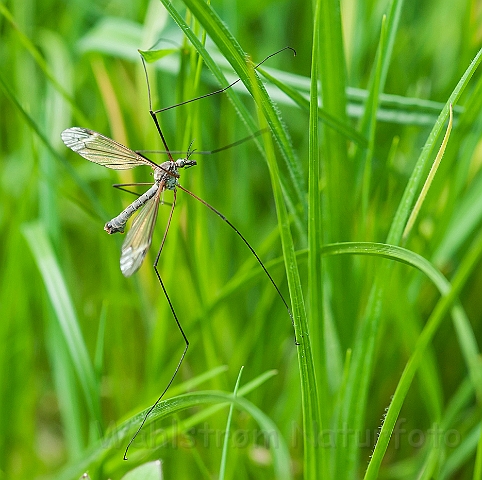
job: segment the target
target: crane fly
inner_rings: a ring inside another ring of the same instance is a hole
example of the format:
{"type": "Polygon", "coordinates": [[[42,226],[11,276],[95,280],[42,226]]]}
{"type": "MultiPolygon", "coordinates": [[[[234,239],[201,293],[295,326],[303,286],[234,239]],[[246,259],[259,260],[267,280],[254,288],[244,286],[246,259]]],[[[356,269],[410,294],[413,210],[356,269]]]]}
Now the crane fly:
{"type": "Polygon", "coordinates": [[[143,165],[150,166],[153,170],[154,184],[119,214],[105,224],[104,229],[110,234],[123,233],[128,220],[137,210],[141,209],[126,237],[122,247],[120,261],[120,269],[124,276],[129,277],[139,269],[147,253],[152,241],[152,237],[157,216],[159,202],[162,194],[166,190],[175,190],[178,185],[179,169],[194,166],[197,162],[188,158],[174,161],[172,157],[167,161],[159,165],[119,143],[97,132],[85,128],[73,127],[62,131],[61,137],[66,146],[88,160],[111,169],[120,170],[128,169],[143,165]]]}
{"type": "MultiPolygon", "coordinates": [[[[162,250],[168,233],[176,203],[177,189],[179,188],[204,205],[230,226],[246,245],[257,260],[277,292],[288,312],[293,323],[292,313],[284,297],[260,258],[244,236],[240,232],[222,213],[208,203],[179,184],[179,169],[193,167],[198,163],[188,157],[194,152],[188,151],[185,159],[174,160],[158,122],[157,115],[163,111],[223,92],[241,80],[239,78],[224,88],[169,107],[153,111],[148,75],[144,59],[141,55],[148,90],[149,112],[163,143],[168,160],[159,165],[149,159],[139,151],[135,151],[97,132],[86,128],[72,127],[62,131],[61,137],[66,146],[89,161],[114,170],[123,170],[141,166],[149,166],[153,171],[154,183],[148,190],[129,205],[118,215],[105,224],[104,229],[108,234],[123,233],[127,222],[134,213],[139,211],[122,245],[120,261],[120,268],[123,275],[129,278],[140,268],[152,242],[153,232],[162,195],[165,190],[173,190],[173,201],[162,240],[153,267],[176,323],[185,343],[183,352],[167,385],[157,400],[147,411],[140,425],[126,447],[123,460],[127,460],[127,452],[151,413],[161,400],[171,385],[179,370],[189,347],[189,342],[180,323],[157,267],[162,250]]],[[[273,56],[287,49],[297,53],[290,47],[286,47],[266,57],[256,68],[273,56]]],[[[229,146],[202,153],[214,153],[230,147],[229,146]]],[[[231,145],[237,145],[247,139],[243,139],[231,145]]]]}

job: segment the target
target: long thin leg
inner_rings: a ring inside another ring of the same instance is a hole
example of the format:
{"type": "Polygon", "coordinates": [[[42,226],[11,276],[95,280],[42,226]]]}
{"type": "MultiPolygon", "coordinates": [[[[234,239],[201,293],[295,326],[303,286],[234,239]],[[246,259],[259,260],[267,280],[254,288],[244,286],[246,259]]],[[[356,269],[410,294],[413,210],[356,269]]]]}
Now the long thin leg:
{"type": "MultiPolygon", "coordinates": [[[[152,112],[154,115],[171,109],[186,104],[224,92],[242,80],[239,78],[227,86],[223,88],[213,92],[182,102],[172,106],[163,108],[152,112]]],[[[288,49],[292,51],[296,56],[296,51],[291,47],[287,46],[269,55],[256,65],[255,65],[254,69],[258,68],[261,65],[270,58],[278,54],[283,51],[288,49]]]]}
{"type": "Polygon", "coordinates": [[[247,141],[257,137],[261,135],[270,131],[270,129],[268,128],[264,128],[247,137],[245,137],[237,141],[226,146],[220,147],[216,149],[209,151],[196,151],[192,153],[195,154],[205,154],[209,155],[218,153],[225,150],[232,148],[241,144],[247,141]]]}
{"type": "MultiPolygon", "coordinates": [[[[145,60],[141,54],[141,58],[145,74],[148,92],[149,112],[155,124],[162,141],[167,154],[170,161],[174,161],[157,119],[157,114],[185,104],[225,92],[227,90],[242,80],[239,78],[227,86],[218,90],[196,98],[192,99],[167,107],[157,110],[152,110],[152,101],[149,80],[145,60]]],[[[270,58],[289,48],[296,56],[296,51],[291,47],[287,46],[269,55],[256,65],[253,69],[257,68],[270,58]]]]}
{"type": "Polygon", "coordinates": [[[113,187],[120,190],[134,195],[138,197],[142,195],[122,187],[132,186],[147,185],[152,185],[152,181],[151,183],[147,182],[139,182],[141,183],[135,182],[137,183],[131,183],[113,184],[112,187],[113,187]]]}
{"type": "Polygon", "coordinates": [[[157,267],[161,253],[165,243],[172,219],[177,197],[177,192],[174,188],[173,193],[173,200],[168,220],[166,227],[161,244],[156,257],[155,261],[153,265],[157,273],[157,267]]]}
{"type": "Polygon", "coordinates": [[[152,103],[150,86],[148,74],[146,65],[144,59],[141,54],[141,58],[145,74],[148,92],[149,112],[155,124],[162,141],[167,154],[170,161],[174,161],[172,156],[170,152],[166,141],[159,124],[156,116],[152,109],[152,103]]]}
{"type": "MultiPolygon", "coordinates": [[[[195,150],[191,152],[171,150],[170,151],[171,154],[182,155],[186,155],[190,152],[190,155],[212,155],[239,145],[259,136],[270,131],[269,127],[258,131],[253,134],[236,141],[228,145],[212,150],[207,151],[203,151],[195,150]]],[[[168,152],[163,151],[153,150],[136,150],[136,153],[145,154],[163,154],[168,152]]]]}
{"type": "MultiPolygon", "coordinates": [[[[294,319],[290,308],[289,307],[287,302],[272,277],[263,263],[260,258],[244,236],[240,232],[223,214],[211,205],[190,191],[178,184],[177,187],[179,188],[200,202],[212,211],[230,226],[243,241],[249,249],[256,259],[260,265],[271,282],[275,289],[285,306],[291,319],[294,328],[294,319]]],[[[300,345],[296,338],[296,333],[295,335],[295,345],[300,345]]]]}
{"type": "Polygon", "coordinates": [[[171,378],[167,385],[157,400],[149,409],[145,415],[143,420],[128,444],[124,454],[124,460],[127,460],[127,453],[131,445],[143,427],[149,416],[161,400],[173,382],[179,370],[187,352],[189,345],[188,339],[180,323],[164,284],[157,267],[161,252],[163,248],[170,226],[176,202],[176,190],[173,190],[174,196],[169,217],[161,244],[153,266],[157,277],[162,288],[164,294],[168,302],[169,306],[178,328],[181,333],[185,343],[185,346],[183,352],[171,378]]]}

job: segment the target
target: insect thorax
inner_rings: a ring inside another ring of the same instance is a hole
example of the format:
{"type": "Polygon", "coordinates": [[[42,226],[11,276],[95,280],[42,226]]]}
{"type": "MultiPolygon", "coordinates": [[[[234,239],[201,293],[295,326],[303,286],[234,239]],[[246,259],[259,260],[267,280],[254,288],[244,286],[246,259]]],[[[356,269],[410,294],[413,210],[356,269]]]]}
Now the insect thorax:
{"type": "Polygon", "coordinates": [[[170,161],[166,161],[160,165],[160,167],[156,168],[154,172],[154,178],[157,183],[164,182],[165,188],[171,190],[175,189],[179,175],[176,163],[170,161]]]}
{"type": "Polygon", "coordinates": [[[165,188],[166,189],[174,190],[178,184],[178,180],[179,176],[178,169],[186,167],[187,168],[196,165],[196,161],[187,159],[179,159],[175,161],[167,161],[161,164],[160,167],[156,168],[154,172],[154,178],[157,183],[164,182],[165,188]]]}

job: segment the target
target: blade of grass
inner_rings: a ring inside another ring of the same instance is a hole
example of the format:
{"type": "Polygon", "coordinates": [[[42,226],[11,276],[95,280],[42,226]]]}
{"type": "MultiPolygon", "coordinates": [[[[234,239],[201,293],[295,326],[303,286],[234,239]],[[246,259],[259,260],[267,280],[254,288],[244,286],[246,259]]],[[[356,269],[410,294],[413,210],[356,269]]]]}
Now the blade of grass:
{"type": "MultiPolygon", "coordinates": [[[[325,127],[322,131],[322,145],[324,156],[324,168],[326,180],[326,184],[323,194],[325,199],[324,206],[324,224],[328,227],[323,230],[325,243],[349,239],[349,222],[352,217],[353,202],[352,189],[353,176],[350,172],[351,164],[348,160],[346,138],[338,132],[325,127]]],[[[323,106],[327,112],[337,118],[343,123],[347,123],[346,106],[346,68],[343,45],[339,2],[332,0],[322,0],[320,4],[321,11],[320,16],[319,41],[320,45],[319,54],[319,66],[323,106]]],[[[344,269],[330,270],[330,276],[334,285],[341,285],[340,278],[344,269]]],[[[334,300],[336,305],[335,310],[343,319],[343,303],[339,295],[334,300]]]]}
{"type": "MultiPolygon", "coordinates": [[[[317,369],[313,368],[315,380],[320,392],[319,404],[312,407],[318,409],[315,418],[307,417],[311,421],[319,420],[319,431],[323,431],[323,425],[329,424],[329,412],[331,411],[328,392],[327,372],[324,328],[322,272],[320,249],[323,240],[321,211],[320,184],[321,171],[319,145],[318,116],[319,41],[321,0],[317,0],[315,6],[312,52],[309,130],[309,175],[308,206],[308,287],[310,320],[309,325],[313,351],[313,362],[317,369]],[[324,411],[324,416],[320,413],[324,411]]],[[[328,449],[320,448],[320,442],[307,449],[305,456],[305,467],[309,466],[307,478],[329,478],[328,449]],[[315,455],[308,460],[307,455],[315,455]]]]}
{"type": "MultiPolygon", "coordinates": [[[[234,409],[234,404],[232,403],[229,408],[228,418],[227,419],[224,440],[223,445],[221,462],[219,474],[219,480],[224,480],[225,476],[227,459],[228,448],[232,422],[232,418],[234,409]]],[[[241,367],[240,371],[238,375],[233,393],[233,398],[236,398],[238,391],[241,377],[244,367],[241,367]]]]}
{"type": "MultiPolygon", "coordinates": [[[[295,334],[301,383],[303,420],[304,470],[306,478],[320,478],[321,472],[321,459],[318,453],[318,436],[321,426],[321,420],[318,393],[310,338],[308,321],[305,308],[301,283],[287,211],[282,192],[278,168],[271,138],[265,135],[264,140],[277,214],[283,253],[292,308],[292,318],[295,334]]],[[[255,100],[258,106],[258,116],[261,129],[266,128],[267,122],[259,105],[257,96],[257,92],[255,88],[255,100]]]]}
{"type": "MultiPolygon", "coordinates": [[[[289,452],[278,429],[272,420],[250,402],[241,397],[233,397],[232,393],[215,391],[209,391],[187,394],[171,398],[160,403],[152,412],[146,424],[147,425],[186,409],[211,404],[228,405],[233,404],[239,409],[251,415],[263,431],[268,432],[278,441],[270,443],[270,449],[273,455],[275,478],[282,480],[291,480],[289,457],[289,452]]],[[[147,409],[134,416],[109,433],[98,443],[92,446],[82,461],[70,464],[57,476],[58,480],[77,478],[92,465],[104,458],[109,454],[119,455],[119,450],[116,446],[130,437],[132,431],[144,417],[147,409]]]]}
{"type": "Polygon", "coordinates": [[[400,411],[416,372],[423,358],[424,352],[434,335],[447,312],[456,301],[457,297],[473,270],[478,264],[482,255],[482,235],[479,235],[473,243],[462,262],[453,279],[450,291],[443,296],[437,304],[419,338],[412,354],[403,372],[381,428],[379,436],[365,475],[365,480],[378,478],[379,469],[400,411]]]}
{"type": "Polygon", "coordinates": [[[366,138],[370,138],[374,136],[375,123],[373,121],[376,116],[376,112],[383,102],[383,91],[385,87],[386,79],[392,56],[395,39],[400,21],[400,17],[404,1],[402,0],[397,0],[390,3],[390,11],[382,20],[382,25],[380,39],[377,54],[377,64],[371,74],[370,82],[370,86],[367,92],[365,107],[360,123],[360,130],[366,138]]]}
{"type": "MultiPolygon", "coordinates": [[[[322,193],[323,237],[319,239],[322,244],[350,240],[352,233],[352,220],[354,216],[354,164],[348,159],[348,143],[344,135],[330,128],[321,129],[321,149],[323,161],[322,171],[325,183],[322,193]]],[[[320,4],[319,47],[319,67],[322,104],[324,109],[343,123],[348,123],[346,91],[347,86],[345,54],[343,44],[340,7],[338,0],[322,0],[320,4]]],[[[329,261],[324,262],[322,271],[324,310],[329,311],[333,318],[333,324],[337,327],[330,330],[341,338],[350,338],[351,324],[345,320],[355,318],[355,302],[347,302],[346,298],[354,298],[354,277],[347,272],[353,271],[348,257],[343,257],[336,263],[329,261]]],[[[338,478],[350,477],[351,473],[346,467],[346,462],[342,458],[343,467],[339,470],[335,467],[334,475],[338,478]]],[[[344,449],[335,449],[335,456],[343,457],[346,453],[344,449]]]]}
{"type": "Polygon", "coordinates": [[[439,150],[418,198],[412,211],[403,232],[401,241],[402,243],[406,241],[410,233],[413,226],[430,187],[443,156],[451,133],[453,121],[453,112],[452,107],[450,104],[449,113],[449,120],[446,132],[439,150]]]}
{"type": "Polygon", "coordinates": [[[37,222],[32,222],[23,226],[22,230],[39,269],[44,282],[61,331],[72,363],[82,388],[92,421],[96,422],[98,426],[102,426],[102,418],[99,401],[99,393],[94,371],[88,353],[74,308],[67,287],[66,283],[55,256],[43,225],[37,222]]]}
{"type": "Polygon", "coordinates": [[[482,478],[482,427],[480,430],[479,439],[477,447],[476,459],[475,464],[473,478],[473,480],[476,480],[482,478]]]}
{"type": "Polygon", "coordinates": [[[385,51],[387,31],[386,24],[386,17],[384,14],[382,21],[380,38],[377,55],[376,68],[374,69],[369,90],[369,95],[366,102],[364,115],[361,120],[361,132],[368,140],[368,148],[361,151],[356,163],[363,169],[363,174],[361,198],[362,220],[362,227],[365,232],[364,236],[366,236],[366,230],[368,211],[368,207],[371,187],[372,167],[377,119],[376,115],[379,104],[379,96],[382,88],[381,79],[383,68],[386,63],[384,55],[385,51]]]}

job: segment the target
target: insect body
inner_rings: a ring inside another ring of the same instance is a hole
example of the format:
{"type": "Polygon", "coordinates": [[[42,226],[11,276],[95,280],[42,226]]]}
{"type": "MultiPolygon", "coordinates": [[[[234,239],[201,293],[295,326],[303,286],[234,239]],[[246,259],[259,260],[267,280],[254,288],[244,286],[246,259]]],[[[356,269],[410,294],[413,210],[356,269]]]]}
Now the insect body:
{"type": "Polygon", "coordinates": [[[196,165],[196,161],[188,159],[168,160],[159,166],[145,157],[131,150],[119,143],[94,131],[78,127],[72,127],[62,132],[61,137],[65,144],[74,151],[88,160],[106,167],[118,170],[133,168],[140,165],[149,165],[154,171],[154,184],[144,194],[140,196],[118,215],[105,224],[104,230],[111,234],[119,232],[123,233],[128,220],[135,212],[143,207],[128,233],[122,247],[120,262],[121,270],[124,276],[129,277],[139,269],[151,244],[153,231],[157,216],[159,201],[164,190],[177,190],[179,176],[178,169],[190,167],[196,165]]]}

